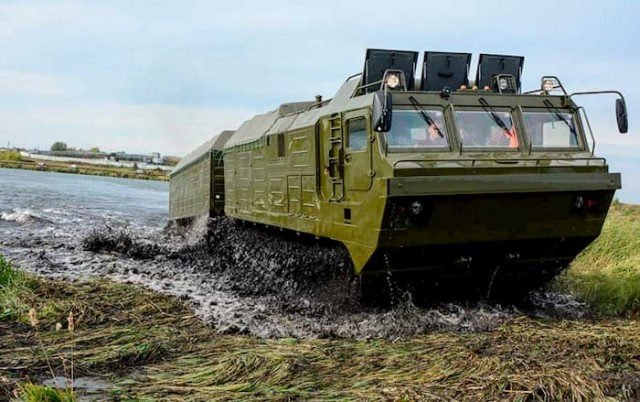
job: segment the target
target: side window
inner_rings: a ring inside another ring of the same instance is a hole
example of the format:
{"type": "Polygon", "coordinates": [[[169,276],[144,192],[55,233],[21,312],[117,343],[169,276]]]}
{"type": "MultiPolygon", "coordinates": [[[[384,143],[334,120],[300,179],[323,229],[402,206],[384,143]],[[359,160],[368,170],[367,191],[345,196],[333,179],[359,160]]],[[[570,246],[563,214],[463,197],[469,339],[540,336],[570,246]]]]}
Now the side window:
{"type": "Polygon", "coordinates": [[[283,133],[278,133],[277,136],[277,140],[278,152],[277,156],[280,158],[285,156],[285,134],[283,133]]]}
{"type": "Polygon", "coordinates": [[[363,116],[359,118],[355,118],[347,121],[347,148],[353,151],[361,151],[366,150],[367,146],[368,133],[366,126],[366,120],[363,116]]]}

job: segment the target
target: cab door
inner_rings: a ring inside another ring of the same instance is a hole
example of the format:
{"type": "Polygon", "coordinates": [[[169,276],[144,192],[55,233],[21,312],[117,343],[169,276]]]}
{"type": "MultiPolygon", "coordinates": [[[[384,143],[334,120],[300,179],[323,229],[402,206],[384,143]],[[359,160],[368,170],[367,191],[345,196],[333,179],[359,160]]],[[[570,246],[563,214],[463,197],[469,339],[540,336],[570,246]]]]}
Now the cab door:
{"type": "Polygon", "coordinates": [[[343,122],[344,132],[344,165],[345,187],[345,191],[367,191],[371,188],[373,176],[372,163],[372,137],[370,127],[370,119],[368,115],[365,111],[358,111],[354,112],[345,113],[343,122]]]}

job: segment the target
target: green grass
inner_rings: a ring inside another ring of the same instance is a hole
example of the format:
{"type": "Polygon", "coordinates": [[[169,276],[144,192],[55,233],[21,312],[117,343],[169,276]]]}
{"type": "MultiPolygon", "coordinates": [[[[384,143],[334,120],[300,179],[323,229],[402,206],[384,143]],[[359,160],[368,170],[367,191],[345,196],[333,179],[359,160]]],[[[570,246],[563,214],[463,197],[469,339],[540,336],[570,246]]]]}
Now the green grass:
{"type": "Polygon", "coordinates": [[[28,312],[29,307],[24,301],[24,296],[30,291],[31,281],[25,274],[13,267],[11,263],[0,254],[0,322],[4,320],[13,320],[17,318],[22,317],[28,312]]]}
{"type": "Polygon", "coordinates": [[[557,287],[562,290],[568,290],[576,294],[602,313],[607,314],[638,317],[640,313],[640,206],[614,203],[610,211],[602,232],[599,238],[586,249],[573,263],[567,273],[559,277],[557,281],[557,287]]]}
{"type": "Polygon", "coordinates": [[[15,151],[0,151],[0,160],[9,161],[13,161],[18,162],[22,160],[22,158],[19,152],[15,151]]]}
{"type": "Polygon", "coordinates": [[[76,167],[71,167],[72,163],[48,161],[45,166],[41,165],[35,160],[28,158],[23,158],[19,160],[7,159],[0,158],[0,168],[11,168],[29,170],[38,170],[62,173],[102,176],[110,177],[151,180],[169,181],[168,173],[158,169],[147,170],[144,174],[138,174],[130,168],[126,167],[116,167],[110,166],[75,163],[76,167]]]}
{"type": "Polygon", "coordinates": [[[25,402],[74,402],[76,399],[73,392],[30,383],[25,383],[20,388],[20,392],[21,396],[25,402]]]}
{"type": "Polygon", "coordinates": [[[106,282],[66,283],[24,275],[0,255],[0,368],[0,400],[11,399],[17,391],[22,400],[66,401],[66,394],[36,384],[51,376],[45,356],[49,356],[55,373],[65,373],[63,358],[73,349],[76,377],[87,376],[107,381],[114,386],[101,395],[102,400],[198,401],[205,400],[408,400],[617,401],[640,400],[640,206],[614,204],[601,235],[556,282],[558,289],[572,291],[602,313],[588,321],[542,320],[522,315],[490,332],[462,334],[434,333],[406,340],[339,340],[259,339],[243,336],[221,335],[194,316],[179,300],[129,285],[106,282]],[[74,335],[53,328],[64,319],[72,309],[77,323],[74,335]],[[28,310],[33,307],[38,312],[40,347],[28,322],[28,310]]]}
{"type": "MultiPolygon", "coordinates": [[[[177,299],[132,286],[107,282],[69,283],[25,276],[17,281],[13,267],[7,284],[31,280],[31,286],[17,287],[19,301],[38,311],[39,335],[54,372],[59,375],[66,371],[62,359],[73,350],[75,376],[101,379],[113,386],[99,395],[98,400],[198,401],[205,400],[452,400],[468,401],[487,400],[533,401],[538,400],[612,401],[634,400],[640,397],[640,326],[637,321],[612,317],[581,321],[543,320],[524,316],[516,318],[493,331],[480,333],[434,333],[405,340],[267,339],[218,334],[216,329],[205,325],[177,299]],[[76,319],[73,337],[65,330],[55,331],[55,323],[63,321],[71,309],[76,319]]],[[[46,359],[25,314],[0,323],[0,368],[0,400],[10,400],[16,391],[25,399],[26,383],[39,384],[51,376],[46,359]]],[[[82,389],[75,388],[79,399],[83,398],[82,389]]]]}

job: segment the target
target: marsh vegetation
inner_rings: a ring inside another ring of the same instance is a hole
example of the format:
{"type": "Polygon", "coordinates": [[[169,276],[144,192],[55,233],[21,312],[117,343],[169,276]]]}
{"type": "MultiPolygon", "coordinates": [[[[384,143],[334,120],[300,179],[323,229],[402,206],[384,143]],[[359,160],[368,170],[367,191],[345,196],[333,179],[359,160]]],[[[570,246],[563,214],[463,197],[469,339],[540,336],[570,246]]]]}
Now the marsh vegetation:
{"type": "Polygon", "coordinates": [[[291,337],[261,338],[205,322],[181,299],[131,285],[101,280],[78,282],[53,280],[24,273],[5,259],[0,259],[0,347],[9,353],[0,354],[0,399],[23,398],[34,400],[30,395],[52,392],[52,377],[68,378],[71,359],[77,382],[60,388],[61,398],[84,398],[89,395],[96,400],[361,400],[514,400],[518,401],[553,400],[637,400],[640,396],[640,245],[637,240],[640,206],[614,205],[602,234],[554,284],[555,290],[570,294],[587,303],[587,314],[577,317],[530,314],[510,314],[496,326],[472,331],[432,330],[416,336],[348,338],[327,334],[322,340],[291,337]],[[71,311],[75,317],[75,333],[68,332],[67,317],[71,311]],[[37,313],[37,333],[28,315],[31,308],[37,313]]]}

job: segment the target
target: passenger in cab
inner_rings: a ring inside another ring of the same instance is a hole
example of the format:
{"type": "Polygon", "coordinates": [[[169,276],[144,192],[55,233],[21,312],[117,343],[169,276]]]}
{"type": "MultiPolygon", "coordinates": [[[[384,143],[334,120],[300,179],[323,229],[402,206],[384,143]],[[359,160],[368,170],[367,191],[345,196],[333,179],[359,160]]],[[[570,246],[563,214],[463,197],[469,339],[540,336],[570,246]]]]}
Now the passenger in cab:
{"type": "Polygon", "coordinates": [[[518,148],[518,139],[513,121],[508,113],[502,112],[489,113],[476,111],[458,111],[456,115],[458,126],[460,133],[463,147],[478,148],[518,148]]]}
{"type": "Polygon", "coordinates": [[[513,126],[509,128],[502,128],[494,124],[491,128],[491,133],[489,137],[489,140],[486,145],[490,147],[492,146],[499,147],[518,148],[518,140],[516,132],[515,127],[513,126]]]}
{"type": "Polygon", "coordinates": [[[435,122],[428,127],[428,143],[433,146],[443,146],[447,144],[446,137],[446,132],[444,128],[444,122],[441,118],[439,122],[435,122]]]}
{"type": "Polygon", "coordinates": [[[447,132],[442,112],[433,110],[426,111],[424,116],[417,111],[408,110],[402,111],[394,112],[391,131],[387,135],[388,148],[392,151],[396,148],[400,149],[405,148],[416,148],[443,147],[447,145],[447,132]]]}

